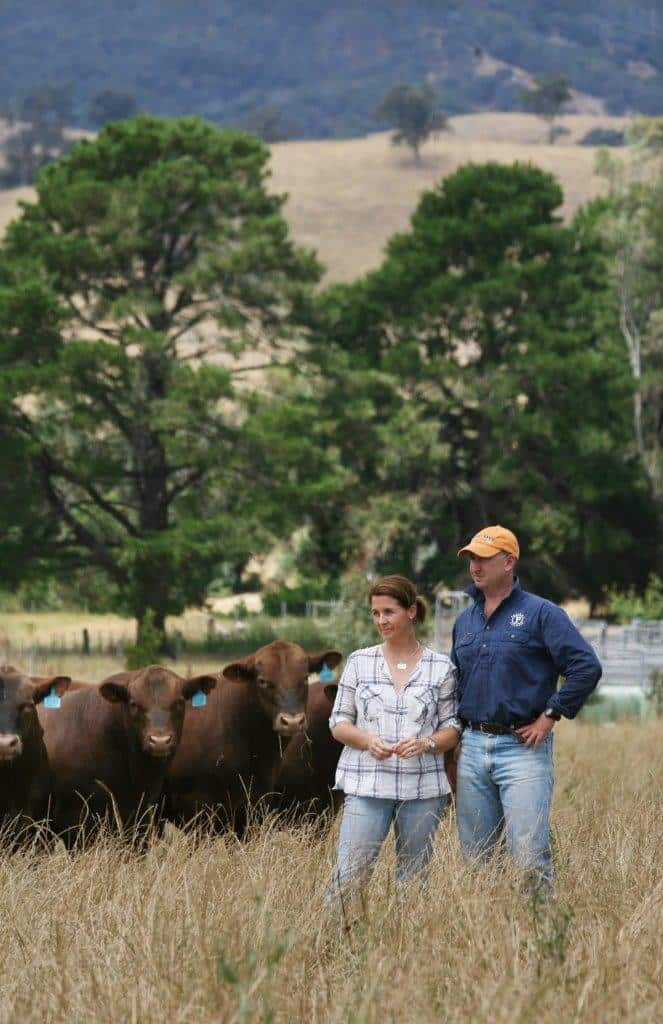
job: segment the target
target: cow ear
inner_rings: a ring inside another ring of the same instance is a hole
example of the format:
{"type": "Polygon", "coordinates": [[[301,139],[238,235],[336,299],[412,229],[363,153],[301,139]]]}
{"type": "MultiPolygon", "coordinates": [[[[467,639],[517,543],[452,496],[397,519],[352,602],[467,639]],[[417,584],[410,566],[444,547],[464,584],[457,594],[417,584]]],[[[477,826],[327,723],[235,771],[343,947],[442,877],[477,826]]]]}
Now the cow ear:
{"type": "Polygon", "coordinates": [[[41,677],[38,682],[33,682],[33,700],[35,704],[41,703],[52,690],[58,697],[62,697],[71,684],[71,678],[66,676],[41,677]]]}
{"type": "Polygon", "coordinates": [[[327,697],[332,704],[335,702],[337,692],[338,688],[338,684],[334,683],[324,685],[324,692],[327,697]]]}
{"type": "Polygon", "coordinates": [[[129,682],[133,675],[131,672],[120,672],[109,677],[100,684],[99,688],[99,692],[103,699],[111,703],[127,703],[129,699],[128,688],[129,682]]]}
{"type": "Polygon", "coordinates": [[[329,650],[320,653],[308,654],[309,668],[309,672],[314,673],[319,673],[325,663],[329,669],[336,668],[341,662],[343,657],[342,653],[336,650],[329,650]]]}
{"type": "Polygon", "coordinates": [[[206,674],[188,679],[184,682],[183,691],[184,698],[188,700],[196,693],[201,691],[208,695],[216,686],[218,679],[217,675],[206,674]]]}
{"type": "Polygon", "coordinates": [[[248,658],[243,660],[232,663],[224,668],[222,672],[223,677],[229,681],[238,683],[255,681],[256,677],[256,670],[252,661],[248,658]]]}

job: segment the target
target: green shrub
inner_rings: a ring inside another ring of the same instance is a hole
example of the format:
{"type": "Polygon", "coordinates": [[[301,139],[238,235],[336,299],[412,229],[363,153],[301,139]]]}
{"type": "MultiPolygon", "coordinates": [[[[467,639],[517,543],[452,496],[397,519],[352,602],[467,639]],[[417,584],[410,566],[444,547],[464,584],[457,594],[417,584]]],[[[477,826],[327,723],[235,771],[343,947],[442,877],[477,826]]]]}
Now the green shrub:
{"type": "Polygon", "coordinates": [[[579,144],[583,146],[602,146],[617,147],[625,145],[625,136],[623,131],[602,127],[597,127],[588,132],[579,140],[579,144]]]}
{"type": "Polygon", "coordinates": [[[663,619],[663,579],[653,573],[649,578],[646,589],[639,595],[634,587],[625,592],[620,592],[613,588],[608,589],[606,593],[606,610],[608,615],[620,623],[626,623],[635,618],[646,620],[654,620],[663,619]]]}

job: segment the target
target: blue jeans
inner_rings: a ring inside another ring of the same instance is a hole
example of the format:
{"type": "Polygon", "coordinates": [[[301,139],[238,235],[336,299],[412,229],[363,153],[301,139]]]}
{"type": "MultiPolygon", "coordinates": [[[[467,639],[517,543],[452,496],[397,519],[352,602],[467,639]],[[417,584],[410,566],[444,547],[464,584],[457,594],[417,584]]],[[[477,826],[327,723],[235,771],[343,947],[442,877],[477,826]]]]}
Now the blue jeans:
{"type": "Polygon", "coordinates": [[[536,885],[553,892],[553,871],[549,832],[549,822],[553,788],[553,738],[550,732],[536,751],[531,747],[527,748],[512,735],[488,735],[475,730],[464,729],[457,775],[457,818],[461,848],[464,858],[486,861],[503,836],[514,862],[532,873],[536,885]]]}
{"type": "Polygon", "coordinates": [[[337,866],[325,896],[326,903],[331,903],[336,895],[350,886],[364,884],[370,875],[393,820],[396,840],[396,882],[401,883],[418,874],[425,878],[433,847],[433,840],[447,801],[447,796],[399,801],[391,799],[346,795],[340,831],[337,866]]]}

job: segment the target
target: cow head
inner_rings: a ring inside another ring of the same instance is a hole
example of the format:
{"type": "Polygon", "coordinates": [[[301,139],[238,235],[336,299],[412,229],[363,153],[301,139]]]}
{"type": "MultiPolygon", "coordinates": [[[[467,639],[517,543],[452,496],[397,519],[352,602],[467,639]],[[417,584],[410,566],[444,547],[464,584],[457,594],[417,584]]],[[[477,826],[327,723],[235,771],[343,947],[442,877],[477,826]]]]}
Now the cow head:
{"type": "Polygon", "coordinates": [[[306,725],[306,708],[309,674],[320,671],[324,662],[332,669],[341,662],[342,656],[340,652],[333,650],[310,654],[297,644],[276,640],[245,658],[228,665],[223,671],[224,678],[233,683],[244,683],[254,688],[260,708],[270,719],[274,730],[283,736],[292,736],[304,730],[306,725]]]}
{"type": "Polygon", "coordinates": [[[142,669],[118,673],[107,678],[99,687],[100,696],[110,703],[122,705],[128,727],[140,749],[146,754],[156,758],[172,757],[177,749],[181,736],[187,700],[200,690],[207,694],[216,686],[217,676],[206,674],[185,680],[170,670],[156,664],[142,669]]]}
{"type": "Polygon", "coordinates": [[[66,676],[40,677],[37,681],[21,673],[10,665],[0,667],[0,764],[8,764],[20,757],[27,741],[31,737],[41,736],[42,732],[37,716],[36,705],[43,701],[52,688],[59,697],[69,688],[70,678],[66,676]]]}

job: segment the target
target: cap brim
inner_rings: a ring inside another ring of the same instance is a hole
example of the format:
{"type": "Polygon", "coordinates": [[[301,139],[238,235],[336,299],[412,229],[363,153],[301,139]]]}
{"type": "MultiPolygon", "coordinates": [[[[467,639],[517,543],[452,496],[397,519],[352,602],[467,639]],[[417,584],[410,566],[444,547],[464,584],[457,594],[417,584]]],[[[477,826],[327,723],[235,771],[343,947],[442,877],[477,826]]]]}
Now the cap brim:
{"type": "Polygon", "coordinates": [[[489,558],[501,551],[502,549],[477,541],[473,541],[468,545],[462,548],[458,552],[458,557],[466,555],[474,554],[480,557],[484,557],[489,558]]]}

